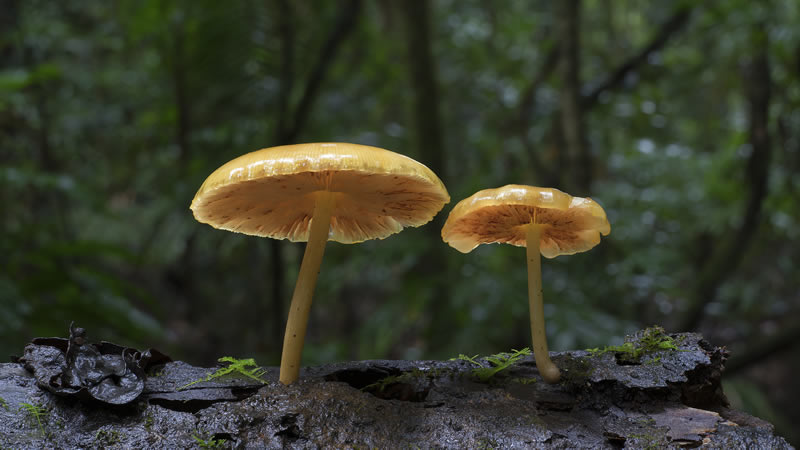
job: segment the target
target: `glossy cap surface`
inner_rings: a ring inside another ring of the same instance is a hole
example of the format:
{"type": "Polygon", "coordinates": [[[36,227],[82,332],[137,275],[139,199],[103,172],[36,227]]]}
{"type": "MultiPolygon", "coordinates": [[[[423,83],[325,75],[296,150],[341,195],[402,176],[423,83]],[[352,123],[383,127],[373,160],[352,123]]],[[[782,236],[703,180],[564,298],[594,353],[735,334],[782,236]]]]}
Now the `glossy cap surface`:
{"type": "Polygon", "coordinates": [[[382,239],[409,226],[420,226],[430,221],[450,199],[442,182],[432,171],[422,164],[403,155],[375,147],[344,143],[310,143],[267,148],[243,155],[221,166],[206,179],[191,202],[191,209],[196,219],[217,228],[252,235],[306,242],[316,197],[322,191],[334,192],[335,198],[329,240],[345,243],[354,243],[372,239],[382,239]]]}
{"type": "Polygon", "coordinates": [[[534,223],[542,226],[540,249],[543,256],[550,258],[560,255],[573,254],[589,250],[600,242],[600,235],[609,235],[610,225],[601,206],[589,198],[573,197],[557,189],[518,185],[509,185],[499,188],[482,190],[461,201],[453,208],[442,230],[442,240],[463,253],[468,253],[479,245],[491,243],[503,243],[526,247],[526,227],[534,223]]]}

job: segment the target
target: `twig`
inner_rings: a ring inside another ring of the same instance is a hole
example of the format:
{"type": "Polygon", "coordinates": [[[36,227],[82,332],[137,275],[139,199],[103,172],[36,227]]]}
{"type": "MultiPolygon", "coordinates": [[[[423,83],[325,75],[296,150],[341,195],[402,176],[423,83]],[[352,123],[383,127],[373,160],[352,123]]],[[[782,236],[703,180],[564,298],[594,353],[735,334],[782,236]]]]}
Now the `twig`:
{"type": "Polygon", "coordinates": [[[599,84],[588,94],[584,97],[582,102],[584,107],[588,109],[594,106],[597,102],[599,97],[602,93],[616,88],[624,81],[628,74],[634,71],[642,64],[647,61],[652,54],[662,49],[673,35],[685,27],[691,14],[691,8],[686,5],[682,5],[673,14],[660,28],[658,32],[644,48],[623,63],[613,71],[604,81],[599,84]]]}
{"type": "Polygon", "coordinates": [[[328,71],[330,65],[333,61],[342,44],[354,28],[361,9],[361,0],[350,0],[345,6],[341,7],[341,12],[331,33],[323,48],[319,53],[319,57],[313,68],[295,112],[293,123],[284,137],[287,142],[294,141],[302,129],[328,71]]]}
{"type": "Polygon", "coordinates": [[[724,372],[725,376],[730,376],[738,373],[778,353],[786,351],[796,346],[800,343],[800,325],[796,324],[783,330],[776,334],[754,344],[742,352],[737,356],[735,355],[726,363],[724,372]]]}

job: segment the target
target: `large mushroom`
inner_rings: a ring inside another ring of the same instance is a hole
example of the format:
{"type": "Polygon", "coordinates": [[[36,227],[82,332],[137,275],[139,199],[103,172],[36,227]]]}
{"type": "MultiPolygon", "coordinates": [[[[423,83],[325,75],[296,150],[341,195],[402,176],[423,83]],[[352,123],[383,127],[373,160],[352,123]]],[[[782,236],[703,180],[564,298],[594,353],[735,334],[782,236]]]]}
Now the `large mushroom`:
{"type": "Polygon", "coordinates": [[[279,380],[287,385],[296,381],[299,375],[301,355],[313,294],[327,240],[350,244],[372,239],[383,239],[409,226],[420,226],[430,221],[450,199],[442,182],[429,168],[410,158],[381,148],[343,143],[310,143],[267,148],[241,156],[225,164],[212,173],[200,187],[191,204],[191,209],[197,220],[217,228],[246,234],[307,243],[291,303],[285,332],[279,380]]]}
{"type": "Polygon", "coordinates": [[[548,258],[588,251],[600,242],[600,235],[609,235],[610,226],[603,208],[589,198],[573,197],[557,189],[517,185],[508,185],[500,188],[482,190],[461,201],[454,207],[442,229],[442,239],[461,253],[468,253],[480,244],[495,243],[505,243],[526,248],[527,254],[530,317],[534,355],[537,366],[544,380],[549,383],[557,383],[560,378],[560,372],[549,356],[544,325],[540,254],[548,258]]]}

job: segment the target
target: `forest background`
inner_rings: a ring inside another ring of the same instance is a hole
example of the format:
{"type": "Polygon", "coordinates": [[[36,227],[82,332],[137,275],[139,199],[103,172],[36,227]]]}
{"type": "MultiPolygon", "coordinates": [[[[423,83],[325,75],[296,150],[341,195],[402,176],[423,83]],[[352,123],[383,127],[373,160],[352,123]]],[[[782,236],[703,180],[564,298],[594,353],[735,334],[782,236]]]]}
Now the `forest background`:
{"type": "Polygon", "coordinates": [[[488,244],[464,256],[440,241],[440,227],[454,203],[478,190],[513,183],[555,187],[576,196],[591,196],[606,209],[613,231],[591,252],[543,261],[543,273],[549,341],[554,351],[620,344],[625,334],[656,323],[671,331],[696,331],[733,352],[723,381],[732,403],[774,423],[780,433],[798,445],[800,349],[800,3],[793,0],[662,1],[592,0],[487,2],[476,0],[238,0],[158,0],[76,1],[0,0],[0,355],[19,354],[32,336],[64,336],[71,320],[88,329],[91,337],[142,348],[155,347],[192,364],[213,365],[219,356],[254,357],[263,365],[278,365],[287,305],[304,245],[219,231],[194,221],[188,207],[196,189],[215,168],[238,155],[264,147],[299,142],[340,141],[379,146],[416,158],[439,174],[454,199],[432,223],[377,242],[328,246],[315,297],[303,363],[377,358],[434,359],[466,354],[489,354],[530,345],[524,250],[509,246],[488,244]]]}

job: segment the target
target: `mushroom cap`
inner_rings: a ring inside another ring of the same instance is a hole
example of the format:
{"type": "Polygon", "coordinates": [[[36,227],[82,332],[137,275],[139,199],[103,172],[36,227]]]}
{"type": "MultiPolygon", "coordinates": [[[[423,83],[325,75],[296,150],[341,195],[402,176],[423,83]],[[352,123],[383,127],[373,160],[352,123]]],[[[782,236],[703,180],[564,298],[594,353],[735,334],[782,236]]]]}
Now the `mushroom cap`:
{"type": "Polygon", "coordinates": [[[600,242],[600,235],[609,235],[610,225],[601,206],[589,198],[573,197],[557,189],[518,185],[508,185],[499,188],[482,190],[459,202],[450,213],[442,229],[442,240],[463,253],[468,253],[479,245],[489,243],[505,243],[522,247],[526,247],[526,226],[534,223],[542,225],[540,248],[541,254],[549,259],[560,255],[573,254],[589,250],[600,242]]]}
{"type": "Polygon", "coordinates": [[[426,166],[406,156],[375,147],[345,143],[311,143],[266,148],[243,155],[228,162],[213,172],[199,188],[190,206],[196,220],[217,228],[246,234],[300,242],[307,242],[316,198],[323,191],[334,192],[335,206],[332,215],[329,239],[342,243],[356,243],[371,239],[382,239],[409,226],[420,226],[430,221],[450,199],[442,181],[426,166]]]}

